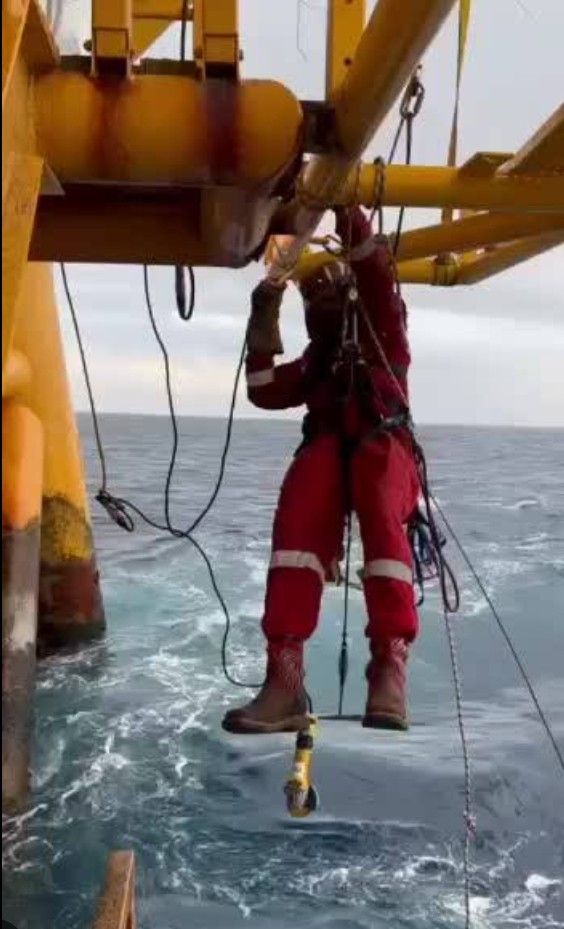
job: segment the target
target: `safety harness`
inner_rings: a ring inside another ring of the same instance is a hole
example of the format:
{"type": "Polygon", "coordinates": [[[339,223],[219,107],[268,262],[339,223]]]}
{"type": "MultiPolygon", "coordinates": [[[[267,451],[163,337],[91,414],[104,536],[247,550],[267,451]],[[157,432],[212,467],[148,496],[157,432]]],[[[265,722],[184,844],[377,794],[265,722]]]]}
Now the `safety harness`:
{"type": "MultiPolygon", "coordinates": [[[[401,430],[408,435],[418,470],[426,512],[418,506],[408,521],[406,528],[412,554],[414,583],[418,590],[418,608],[424,602],[424,585],[439,578],[446,572],[452,587],[456,588],[456,582],[442,552],[446,542],[444,535],[438,531],[428,504],[425,467],[421,448],[416,439],[410,411],[406,403],[397,400],[398,411],[389,415],[380,414],[377,409],[377,396],[369,364],[365,358],[359,336],[359,320],[367,317],[353,275],[345,275],[333,282],[342,306],[342,323],[339,345],[328,367],[335,392],[337,411],[334,421],[326,426],[316,424],[311,414],[307,414],[302,425],[303,440],[295,452],[296,456],[318,436],[324,432],[337,432],[340,436],[347,529],[349,534],[352,508],[350,496],[350,464],[352,456],[359,443],[401,430]],[[356,414],[351,419],[351,408],[356,414]]],[[[339,676],[343,684],[347,674],[346,633],[344,629],[339,666],[339,676]]],[[[337,583],[342,579],[337,571],[337,583]]]]}

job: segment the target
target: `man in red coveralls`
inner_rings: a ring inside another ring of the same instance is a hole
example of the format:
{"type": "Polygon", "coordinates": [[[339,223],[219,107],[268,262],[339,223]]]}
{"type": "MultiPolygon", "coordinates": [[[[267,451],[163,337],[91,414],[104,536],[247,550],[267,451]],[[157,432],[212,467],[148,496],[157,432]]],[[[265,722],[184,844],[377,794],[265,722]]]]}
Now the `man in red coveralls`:
{"type": "Polygon", "coordinates": [[[267,640],[267,671],[264,685],[253,701],[226,714],[222,727],[231,732],[252,734],[303,729],[307,704],[304,686],[303,645],[316,628],[324,582],[334,576],[341,552],[346,513],[350,507],[358,516],[364,552],[363,585],[368,616],[366,631],[372,656],[367,667],[368,695],[363,723],[365,727],[403,729],[408,727],[405,689],[408,648],[419,630],[412,576],[412,557],[406,527],[417,507],[419,483],[407,425],[407,373],[410,360],[404,305],[396,289],[389,249],[372,241],[370,226],[361,209],[337,212],[337,230],[345,244],[349,243],[358,296],[339,263],[325,266],[300,283],[310,341],[301,359],[275,366],[274,355],[282,353],[278,322],[283,290],[263,281],[253,292],[246,365],[248,396],[253,404],[263,409],[282,409],[307,405],[308,413],[304,421],[304,441],[285,476],[275,517],[262,627],[267,640]]]}

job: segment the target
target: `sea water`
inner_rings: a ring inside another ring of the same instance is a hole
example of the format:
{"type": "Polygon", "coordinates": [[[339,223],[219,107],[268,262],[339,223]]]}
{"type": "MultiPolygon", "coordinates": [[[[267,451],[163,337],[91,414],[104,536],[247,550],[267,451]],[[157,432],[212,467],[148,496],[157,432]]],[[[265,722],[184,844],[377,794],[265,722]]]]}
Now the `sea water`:
{"type": "MultiPolygon", "coordinates": [[[[106,639],[42,661],[37,676],[32,794],[28,808],[21,816],[4,818],[4,917],[21,929],[86,929],[90,927],[107,855],[114,848],[136,852],[139,929],[278,929],[291,925],[329,929],[460,929],[463,925],[463,771],[448,650],[437,589],[429,589],[421,614],[421,633],[410,662],[411,731],[407,734],[367,731],[351,721],[322,723],[314,756],[314,774],[321,798],[320,810],[304,821],[288,818],[282,789],[292,761],[293,736],[233,737],[219,728],[224,711],[248,696],[225,682],[219,659],[224,620],[200,556],[189,543],[161,535],[137,522],[134,534],[123,533],[94,502],[94,525],[108,624],[106,639]]],[[[507,649],[452,541],[446,548],[459,576],[463,606],[453,622],[462,677],[465,726],[470,747],[476,832],[471,849],[471,904],[474,929],[551,929],[564,926],[564,778],[507,649]]],[[[564,738],[564,431],[435,427],[421,430],[435,493],[474,560],[527,667],[560,746],[564,738]]],[[[260,681],[265,666],[260,624],[271,520],[279,482],[300,436],[295,422],[237,421],[224,484],[216,505],[196,534],[209,553],[234,622],[228,653],[231,672],[244,681],[260,681]]],[[[160,521],[171,426],[166,418],[103,416],[101,422],[112,492],[128,497],[160,521]]],[[[180,419],[181,449],[172,495],[175,522],[186,527],[206,500],[215,479],[225,426],[220,420],[180,419]]],[[[337,711],[337,661],[344,592],[328,588],[318,632],[308,647],[308,683],[318,712],[337,711]]],[[[363,711],[365,650],[363,595],[351,592],[350,666],[344,710],[352,714],[363,711]]],[[[89,424],[83,426],[91,491],[98,488],[98,468],[89,424]]],[[[362,561],[355,542],[354,569],[362,561]]]]}

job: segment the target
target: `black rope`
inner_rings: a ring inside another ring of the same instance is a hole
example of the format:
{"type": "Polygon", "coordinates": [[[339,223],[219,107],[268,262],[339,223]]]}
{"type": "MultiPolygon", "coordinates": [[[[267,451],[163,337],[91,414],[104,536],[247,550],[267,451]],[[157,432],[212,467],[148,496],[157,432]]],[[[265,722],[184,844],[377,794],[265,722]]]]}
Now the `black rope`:
{"type": "Polygon", "coordinates": [[[107,484],[107,472],[104,452],[91,382],[84,348],[82,340],[77,317],[68,281],[65,265],[60,262],[60,269],[66,297],[70,312],[79,351],[84,378],[87,391],[101,471],[101,489],[105,491],[107,484]]]}
{"type": "Polygon", "coordinates": [[[446,614],[454,614],[460,609],[460,593],[456,577],[443,552],[444,541],[437,527],[432,508],[427,465],[424,450],[412,434],[413,446],[426,513],[426,524],[429,530],[431,545],[430,553],[436,568],[443,606],[446,614]]]}
{"type": "Polygon", "coordinates": [[[170,533],[176,534],[171,522],[170,509],[170,492],[177,456],[179,440],[178,426],[175,412],[172,388],[169,356],[155,319],[149,288],[148,266],[144,264],[143,269],[143,280],[146,304],[148,314],[152,330],[162,355],[165,375],[165,382],[170,423],[172,432],[172,445],[164,491],[164,511],[166,527],[170,533]]]}
{"type": "Polygon", "coordinates": [[[244,364],[247,344],[247,334],[246,329],[236,369],[234,381],[227,418],[225,437],[215,486],[206,504],[197,517],[185,531],[186,535],[192,533],[200,524],[212,508],[219,494],[224,477],[231,441],[234,422],[234,415],[239,385],[244,364]]]}
{"type": "MultiPolygon", "coordinates": [[[[201,543],[192,536],[192,528],[182,530],[173,526],[170,516],[170,490],[178,449],[178,429],[172,389],[168,351],[157,326],[151,301],[147,265],[142,266],[146,304],[151,327],[163,358],[168,406],[173,437],[170,458],[164,490],[165,524],[158,522],[150,517],[138,506],[126,498],[116,496],[107,491],[107,470],[104,451],[89,370],[77,316],[64,265],[61,264],[62,279],[79,349],[83,374],[86,384],[97,449],[101,470],[101,486],[95,497],[115,523],[130,533],[136,529],[132,513],[153,529],[170,534],[177,539],[185,539],[193,545],[206,565],[211,585],[222,611],[225,623],[221,646],[221,663],[223,673],[228,682],[235,686],[247,688],[259,688],[262,684],[241,682],[234,677],[229,670],[227,655],[228,642],[232,624],[230,613],[219,586],[211,560],[201,543]]],[[[216,499],[222,483],[231,439],[236,400],[246,349],[246,332],[236,370],[228,417],[228,422],[218,478],[210,499],[192,525],[198,525],[209,511],[216,499]]]]}
{"type": "MultiPolygon", "coordinates": [[[[421,67],[420,65],[410,79],[400,105],[400,119],[388,159],[388,164],[391,164],[395,156],[403,128],[405,127],[406,135],[406,145],[405,164],[410,165],[412,161],[413,137],[413,122],[421,109],[425,94],[425,89],[420,79],[421,67]]],[[[399,212],[393,247],[392,251],[394,258],[397,256],[406,208],[402,206],[399,212]]]]}
{"type": "MultiPolygon", "coordinates": [[[[410,166],[412,159],[413,131],[413,124],[414,116],[411,114],[405,118],[406,136],[406,149],[405,164],[410,166]]],[[[405,214],[405,206],[402,206],[399,211],[395,235],[394,234],[393,253],[395,259],[398,252],[405,214]]]]}
{"type": "MultiPolygon", "coordinates": [[[[175,265],[175,293],[177,309],[181,319],[188,322],[192,317],[194,311],[195,301],[195,278],[192,266],[187,266],[191,286],[190,295],[190,300],[187,308],[185,279],[184,272],[184,266],[180,265],[175,265]]],[[[181,15],[180,30],[180,42],[179,55],[181,63],[186,60],[186,46],[189,0],[183,0],[181,15]]]]}
{"type": "Polygon", "coordinates": [[[178,265],[175,268],[175,291],[176,303],[179,316],[183,321],[191,321],[194,311],[196,295],[196,290],[194,269],[190,265],[186,266],[178,265]],[[187,302],[186,295],[185,270],[188,272],[190,283],[190,298],[187,302]]]}

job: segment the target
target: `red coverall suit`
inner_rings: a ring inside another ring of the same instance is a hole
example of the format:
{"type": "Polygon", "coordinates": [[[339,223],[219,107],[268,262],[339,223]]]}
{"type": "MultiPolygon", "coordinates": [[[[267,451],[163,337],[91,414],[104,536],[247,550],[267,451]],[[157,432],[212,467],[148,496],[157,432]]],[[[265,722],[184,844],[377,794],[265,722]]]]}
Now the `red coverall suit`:
{"type": "MultiPolygon", "coordinates": [[[[274,367],[273,358],[249,353],[246,366],[249,399],[258,407],[272,410],[307,405],[316,435],[292,462],[283,484],[275,518],[263,626],[267,639],[290,635],[304,640],[311,636],[317,623],[324,580],[331,577],[333,566],[341,551],[346,506],[340,438],[335,421],[336,404],[329,371],[322,372],[319,378],[309,371],[314,353],[310,344],[301,359],[274,367]]],[[[417,505],[419,485],[408,436],[400,429],[369,436],[375,423],[360,423],[359,441],[350,461],[350,501],[358,517],[365,556],[363,580],[368,616],[366,634],[369,639],[400,638],[410,641],[416,637],[418,624],[413,591],[411,551],[405,528],[417,505]]],[[[389,258],[385,250],[380,248],[353,264],[362,303],[403,392],[407,397],[407,371],[411,359],[405,330],[405,309],[396,292],[389,258]]],[[[370,364],[378,412],[388,417],[398,413],[398,391],[363,326],[359,332],[363,354],[370,364]]],[[[352,245],[370,235],[370,227],[360,212],[353,214],[352,245]]]]}
{"type": "MultiPolygon", "coordinates": [[[[380,432],[375,429],[376,416],[369,421],[356,409],[356,438],[347,468],[349,485],[347,491],[342,450],[342,414],[332,372],[333,359],[321,358],[314,335],[301,359],[274,366],[274,355],[249,352],[246,362],[248,395],[252,403],[261,409],[276,410],[307,405],[307,433],[312,436],[296,455],[285,477],[275,517],[262,627],[269,644],[291,638],[301,643],[316,630],[324,581],[332,578],[341,554],[346,512],[349,503],[358,516],[364,552],[362,577],[368,617],[366,633],[375,653],[382,644],[399,643],[402,649],[417,636],[418,624],[412,577],[412,560],[406,525],[417,507],[419,484],[408,433],[403,427],[380,432]]],[[[405,308],[395,288],[390,256],[386,248],[379,246],[359,260],[353,260],[360,299],[405,397],[410,353],[407,339],[405,308]]],[[[359,341],[373,381],[375,413],[389,418],[403,409],[397,386],[386,369],[364,322],[359,323],[359,341]]],[[[360,208],[349,216],[352,247],[371,237],[371,229],[360,208]]]]}

